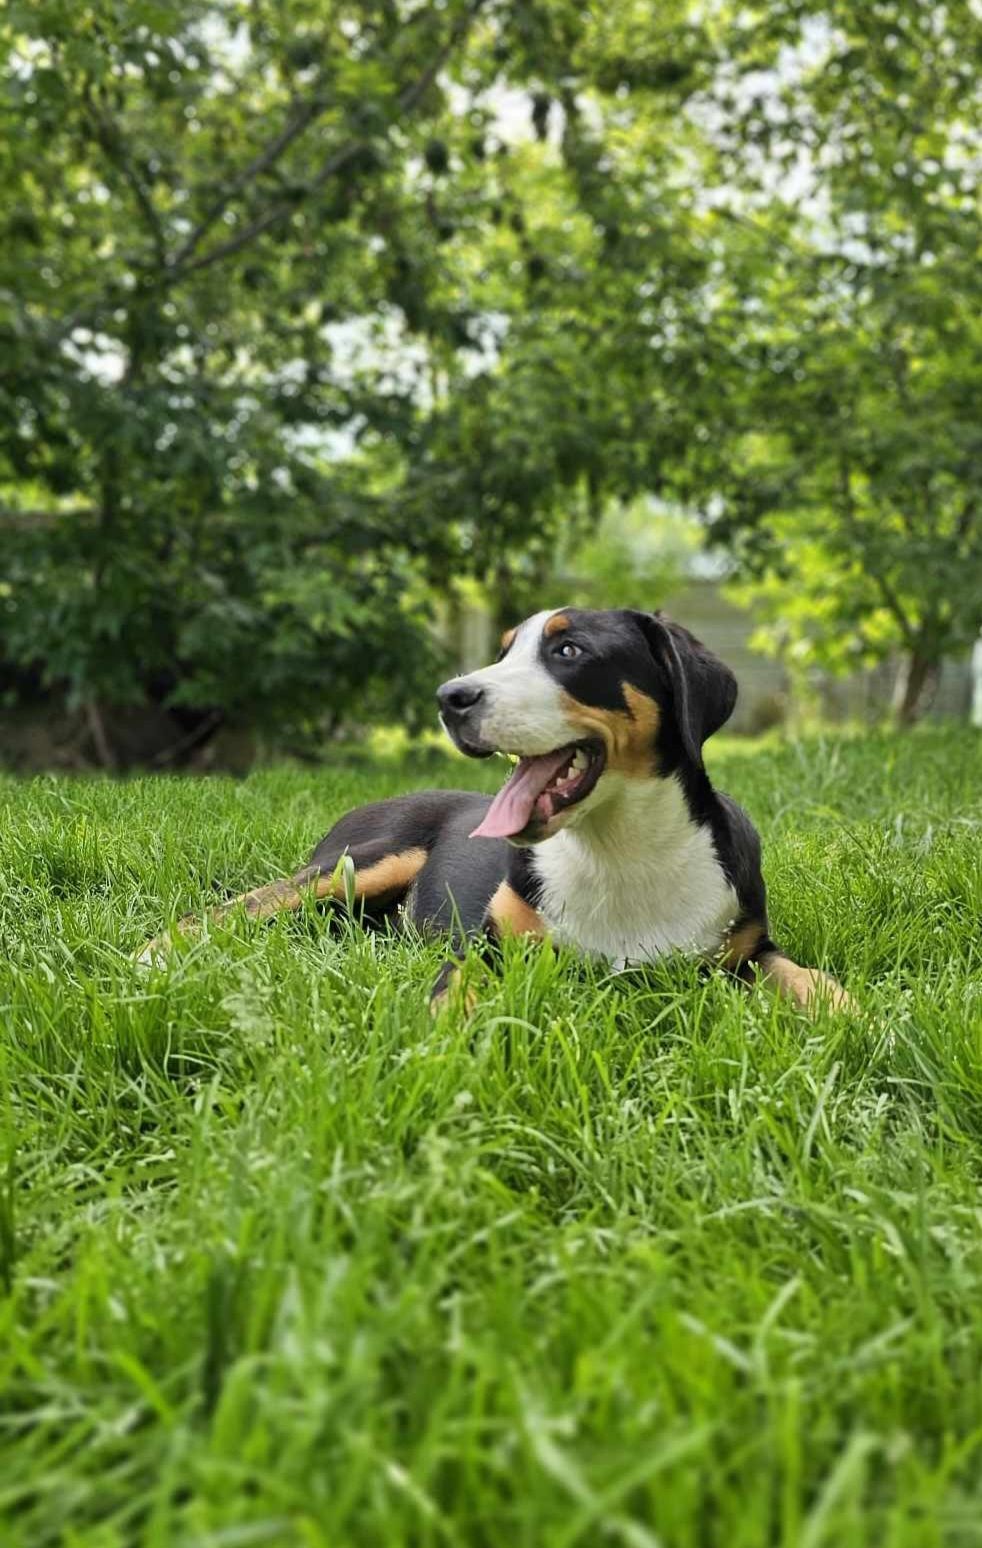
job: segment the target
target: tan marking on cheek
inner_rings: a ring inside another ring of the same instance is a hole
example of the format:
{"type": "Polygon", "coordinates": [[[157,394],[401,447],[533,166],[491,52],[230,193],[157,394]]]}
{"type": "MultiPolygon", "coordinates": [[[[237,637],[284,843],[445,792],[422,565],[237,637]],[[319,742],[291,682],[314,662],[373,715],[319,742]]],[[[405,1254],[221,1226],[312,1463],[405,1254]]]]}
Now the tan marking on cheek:
{"type": "Polygon", "coordinates": [[[730,971],[735,971],[753,955],[765,934],[762,924],[756,921],[749,921],[740,925],[727,936],[721,960],[722,967],[730,971]]]}
{"type": "Polygon", "coordinates": [[[655,742],[660,724],[660,708],[653,698],[625,682],[622,687],[631,715],[631,723],[626,733],[625,755],[626,761],[625,772],[633,772],[646,777],[655,771],[655,742]]]}
{"type": "Polygon", "coordinates": [[[507,881],[501,881],[488,907],[488,915],[500,935],[528,935],[540,938],[545,934],[544,922],[537,911],[527,903],[507,881]]]}
{"type": "Polygon", "coordinates": [[[625,681],[621,686],[628,709],[624,711],[603,709],[583,704],[568,694],[562,694],[564,710],[572,724],[585,735],[600,737],[606,747],[608,769],[636,778],[649,778],[656,772],[655,755],[655,741],[660,722],[660,712],[656,701],[625,681]]]}
{"type": "Polygon", "coordinates": [[[544,637],[549,638],[569,628],[570,621],[567,615],[563,613],[557,613],[550,617],[546,622],[543,631],[544,637]]]}

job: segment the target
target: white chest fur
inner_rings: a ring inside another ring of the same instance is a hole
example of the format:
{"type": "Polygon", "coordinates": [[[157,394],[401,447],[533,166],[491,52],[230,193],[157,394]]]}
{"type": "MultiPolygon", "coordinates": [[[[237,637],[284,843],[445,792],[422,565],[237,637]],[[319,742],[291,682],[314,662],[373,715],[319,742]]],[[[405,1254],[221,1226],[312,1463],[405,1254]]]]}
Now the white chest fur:
{"type": "Polygon", "coordinates": [[[640,783],[608,772],[603,782],[611,794],[577,825],[565,828],[533,850],[532,867],[543,888],[539,907],[553,936],[583,951],[609,958],[619,965],[644,963],[676,950],[701,955],[717,951],[737,913],[737,898],[722,870],[709,830],[692,822],[681,788],[674,778],[640,783]]]}

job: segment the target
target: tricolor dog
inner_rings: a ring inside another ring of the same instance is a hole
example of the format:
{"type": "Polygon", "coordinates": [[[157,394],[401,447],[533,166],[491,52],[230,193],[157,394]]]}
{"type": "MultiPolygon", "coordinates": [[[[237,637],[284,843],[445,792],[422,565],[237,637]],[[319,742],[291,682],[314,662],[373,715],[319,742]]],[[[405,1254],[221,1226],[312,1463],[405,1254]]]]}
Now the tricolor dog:
{"type": "MultiPolygon", "coordinates": [[[[475,759],[505,752],[518,760],[497,796],[442,790],[413,793],[359,808],[341,818],[297,874],[234,899],[256,918],[300,907],[306,897],[356,902],[367,923],[407,921],[424,932],[445,931],[457,953],[468,936],[491,942],[507,934],[544,935],[619,966],[640,966],[676,951],[693,955],[749,979],[758,975],[806,1008],[819,999],[839,1008],[850,1002],[829,976],[794,964],[769,936],[759,837],[744,810],[713,787],[703,763],[703,744],[732,714],[738,688],[732,672],[687,630],[656,611],[560,609],[540,612],[506,634],[495,664],[444,683],[437,693],[442,724],[459,750],[475,759]]],[[[455,981],[455,960],[448,963],[433,991],[439,1004],[455,981]]]]}

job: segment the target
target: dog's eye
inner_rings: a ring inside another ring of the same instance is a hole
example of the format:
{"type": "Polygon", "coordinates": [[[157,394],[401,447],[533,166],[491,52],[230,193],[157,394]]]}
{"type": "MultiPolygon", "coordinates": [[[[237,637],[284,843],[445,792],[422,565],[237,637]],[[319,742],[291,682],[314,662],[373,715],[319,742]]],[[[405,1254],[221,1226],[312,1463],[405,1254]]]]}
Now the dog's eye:
{"type": "Polygon", "coordinates": [[[582,654],[581,647],[568,640],[562,643],[557,649],[556,654],[561,658],[570,660],[575,658],[582,654]]]}

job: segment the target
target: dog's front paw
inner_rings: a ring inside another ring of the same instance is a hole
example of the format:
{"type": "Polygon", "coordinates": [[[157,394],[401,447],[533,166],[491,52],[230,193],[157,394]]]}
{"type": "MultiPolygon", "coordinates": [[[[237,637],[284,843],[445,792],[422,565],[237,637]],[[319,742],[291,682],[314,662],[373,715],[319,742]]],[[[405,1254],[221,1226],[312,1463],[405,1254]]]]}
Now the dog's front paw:
{"type": "Polygon", "coordinates": [[[449,1010],[459,1010],[465,1019],[471,1017],[479,1002],[479,996],[473,983],[468,982],[465,965],[457,961],[450,960],[445,963],[432,988],[429,999],[430,1015],[436,1018],[449,1010]]]}
{"type": "Polygon", "coordinates": [[[198,922],[193,918],[184,918],[174,928],[152,938],[133,954],[133,959],[136,965],[146,970],[155,967],[161,967],[167,962],[177,942],[194,932],[198,922]]]}

